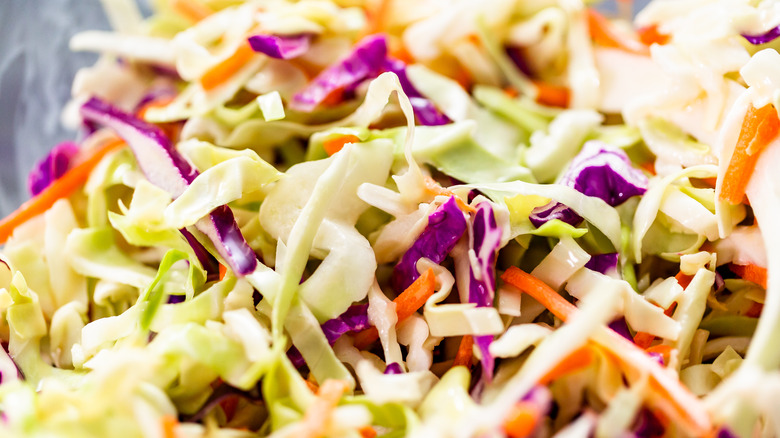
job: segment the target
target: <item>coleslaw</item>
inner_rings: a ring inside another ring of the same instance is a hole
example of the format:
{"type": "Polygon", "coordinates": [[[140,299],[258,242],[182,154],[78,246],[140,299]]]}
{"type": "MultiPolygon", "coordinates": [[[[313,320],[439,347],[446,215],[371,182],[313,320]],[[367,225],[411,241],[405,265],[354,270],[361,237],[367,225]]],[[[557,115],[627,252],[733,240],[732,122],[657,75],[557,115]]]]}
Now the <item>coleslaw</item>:
{"type": "Polygon", "coordinates": [[[469,437],[780,436],[780,232],[780,183],[774,174],[780,163],[780,3],[770,0],[654,0],[632,20],[605,17],[583,0],[441,2],[434,0],[153,0],[153,14],[144,18],[134,0],[102,0],[114,30],[81,32],[70,40],[72,50],[100,53],[98,62],[78,72],[63,120],[79,133],[77,141],[56,145],[29,174],[30,199],[0,223],[0,435],[12,437],[469,437]]]}

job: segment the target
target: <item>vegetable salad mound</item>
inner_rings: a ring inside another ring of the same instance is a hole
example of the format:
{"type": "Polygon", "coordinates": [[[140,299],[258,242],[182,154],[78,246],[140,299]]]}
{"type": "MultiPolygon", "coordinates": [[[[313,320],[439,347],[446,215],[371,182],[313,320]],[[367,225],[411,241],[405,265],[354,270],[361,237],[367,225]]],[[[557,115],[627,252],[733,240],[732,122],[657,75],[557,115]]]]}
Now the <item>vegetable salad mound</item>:
{"type": "Polygon", "coordinates": [[[0,223],[0,435],[4,437],[464,437],[780,436],[780,356],[777,344],[780,337],[780,179],[780,5],[774,0],[655,0],[632,19],[605,16],[583,0],[354,0],[153,0],[151,15],[144,18],[134,0],[102,1],[114,30],[81,32],[71,39],[71,49],[100,53],[99,61],[79,72],[62,119],[73,128],[73,141],[54,146],[29,174],[30,199],[0,223]]]}

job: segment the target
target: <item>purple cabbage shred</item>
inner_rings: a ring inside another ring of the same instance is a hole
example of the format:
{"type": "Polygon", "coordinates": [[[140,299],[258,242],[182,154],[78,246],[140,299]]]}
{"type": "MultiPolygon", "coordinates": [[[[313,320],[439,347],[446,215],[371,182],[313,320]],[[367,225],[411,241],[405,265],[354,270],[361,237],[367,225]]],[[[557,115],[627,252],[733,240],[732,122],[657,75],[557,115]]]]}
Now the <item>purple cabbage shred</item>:
{"type": "Polygon", "coordinates": [[[276,59],[292,59],[301,56],[309,50],[310,44],[312,38],[312,34],[299,34],[297,35],[253,35],[248,38],[248,43],[255,52],[259,52],[276,59]]]}
{"type": "Polygon", "coordinates": [[[642,409],[637,415],[632,428],[634,437],[639,438],[650,438],[662,436],[664,435],[664,428],[660,421],[647,409],[642,409]]]}
{"type": "Polygon", "coordinates": [[[594,271],[606,274],[611,271],[617,269],[618,259],[619,253],[607,253],[605,254],[600,254],[591,256],[590,260],[586,263],[585,267],[594,271]]]}
{"type": "Polygon", "coordinates": [[[387,365],[384,371],[384,374],[388,375],[393,374],[400,374],[404,373],[399,363],[394,362],[387,365]]]}
{"type": "Polygon", "coordinates": [[[353,331],[361,331],[370,327],[367,311],[368,309],[368,304],[357,304],[351,306],[343,313],[337,317],[329,320],[322,324],[321,327],[330,344],[333,345],[339,337],[348,332],[353,331]]]}
{"type": "Polygon", "coordinates": [[[608,327],[628,340],[633,342],[633,339],[626,321],[624,317],[620,317],[610,322],[608,327]]]}
{"type": "Polygon", "coordinates": [[[79,151],[79,146],[72,142],[64,142],[55,146],[45,158],[38,162],[28,176],[28,187],[30,192],[33,196],[37,195],[45,189],[69,170],[75,158],[79,151]]]}
{"type": "Polygon", "coordinates": [[[420,125],[429,126],[435,126],[448,124],[452,122],[447,116],[437,109],[433,103],[419,92],[410,81],[406,72],[406,64],[402,61],[388,57],[385,63],[384,70],[395,73],[398,77],[402,88],[404,92],[410,100],[417,121],[420,125]]]}
{"type": "MultiPolygon", "coordinates": [[[[581,151],[572,161],[560,182],[562,185],[570,187],[588,196],[600,198],[611,206],[620,205],[631,197],[644,194],[648,186],[648,179],[641,170],[634,168],[626,153],[620,149],[610,147],[602,142],[593,140],[585,143],[581,151]]],[[[553,219],[558,219],[573,226],[580,222],[581,218],[571,209],[563,204],[553,201],[544,206],[535,208],[529,218],[536,228],[553,219]]]]}
{"type": "Polygon", "coordinates": [[[391,280],[391,285],[396,292],[402,292],[420,276],[416,266],[417,262],[424,257],[437,264],[442,262],[458,241],[466,232],[467,224],[465,216],[458,207],[453,196],[428,217],[428,224],[409,250],[403,255],[400,261],[394,268],[391,280]]]}
{"type": "MultiPolygon", "coordinates": [[[[161,129],[156,126],[124,112],[108,103],[96,98],[92,98],[81,106],[80,112],[85,121],[100,124],[112,129],[127,142],[134,154],[139,166],[150,182],[166,191],[175,198],[182,194],[199,173],[177,150],[161,129]]],[[[219,253],[236,275],[245,275],[253,272],[257,265],[257,258],[252,249],[247,243],[236,223],[231,210],[226,206],[220,206],[198,222],[195,227],[210,239],[219,253]]]]}
{"type": "Polygon", "coordinates": [[[370,35],[358,42],[351,53],[344,59],[332,65],[323,71],[305,88],[293,96],[291,107],[296,110],[308,112],[313,110],[320,104],[332,93],[339,90],[356,88],[362,81],[376,77],[380,74],[387,56],[387,48],[385,36],[380,35],[370,35]]]}
{"type": "MultiPolygon", "coordinates": [[[[383,35],[370,35],[358,42],[349,56],[320,73],[305,89],[295,95],[291,103],[292,108],[301,111],[312,111],[332,93],[341,90],[347,93],[353,92],[359,84],[366,80],[374,78],[384,72],[391,72],[396,73],[404,93],[409,97],[418,125],[431,126],[450,124],[451,120],[417,90],[408,78],[406,71],[406,64],[402,61],[387,56],[387,38],[383,35]]],[[[274,45],[268,38],[280,38],[272,36],[255,36],[249,38],[254,49],[253,38],[261,38],[255,43],[274,45]]]]}
{"type": "MultiPolygon", "coordinates": [[[[496,281],[495,276],[495,269],[497,253],[501,246],[502,230],[498,226],[492,206],[489,202],[482,202],[477,205],[477,210],[473,218],[472,235],[473,249],[477,263],[471,263],[469,271],[469,303],[475,303],[479,307],[489,307],[493,305],[496,281]]],[[[482,377],[487,382],[492,380],[495,359],[489,351],[489,347],[493,340],[493,335],[474,336],[474,342],[481,353],[481,364],[483,371],[482,377]]]]}
{"type": "Polygon", "coordinates": [[[780,36],[780,25],[775,27],[762,34],[757,35],[741,34],[750,44],[757,45],[765,44],[771,42],[780,36]]]}
{"type": "Polygon", "coordinates": [[[539,227],[552,220],[559,220],[570,225],[575,226],[582,222],[582,218],[578,215],[572,209],[561,203],[555,201],[551,201],[546,205],[534,208],[529,216],[529,219],[534,226],[539,227]]]}

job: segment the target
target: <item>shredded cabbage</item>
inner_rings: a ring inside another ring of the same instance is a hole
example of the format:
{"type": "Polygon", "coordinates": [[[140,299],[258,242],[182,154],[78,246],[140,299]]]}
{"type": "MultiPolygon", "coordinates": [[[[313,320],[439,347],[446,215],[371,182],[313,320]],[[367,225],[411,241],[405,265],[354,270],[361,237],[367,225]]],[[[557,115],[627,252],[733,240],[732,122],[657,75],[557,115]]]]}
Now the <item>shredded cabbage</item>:
{"type": "Polygon", "coordinates": [[[155,0],[142,10],[134,0],[101,0],[113,30],[88,30],[71,37],[71,49],[98,53],[99,61],[77,73],[62,121],[81,133],[40,159],[27,179],[33,199],[0,223],[0,437],[273,437],[776,436],[780,422],[780,326],[778,200],[780,85],[780,9],[774,1],[714,0],[652,1],[629,23],[584,0],[514,1],[155,0]],[[741,202],[723,201],[734,188],[746,191],[741,202]],[[758,121],[747,109],[770,105],[758,121]]]}

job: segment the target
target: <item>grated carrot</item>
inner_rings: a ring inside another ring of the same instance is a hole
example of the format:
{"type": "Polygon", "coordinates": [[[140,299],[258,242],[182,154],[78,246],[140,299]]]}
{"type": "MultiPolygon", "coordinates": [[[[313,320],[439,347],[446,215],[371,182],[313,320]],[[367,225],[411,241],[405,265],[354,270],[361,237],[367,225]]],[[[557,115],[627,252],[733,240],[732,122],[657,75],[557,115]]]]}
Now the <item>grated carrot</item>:
{"type": "Polygon", "coordinates": [[[549,371],[539,382],[540,384],[544,385],[572,372],[579,370],[588,366],[594,361],[594,355],[592,349],[589,345],[587,345],[578,349],[573,352],[549,371]]]}
{"type": "Polygon", "coordinates": [[[538,407],[532,403],[527,401],[520,401],[513,406],[503,427],[505,434],[511,438],[523,438],[531,436],[539,423],[541,413],[538,407]]]}
{"type": "Polygon", "coordinates": [[[389,15],[392,0],[375,0],[375,7],[366,9],[367,23],[364,34],[367,35],[383,32],[385,28],[385,19],[387,15],[389,15]]]}
{"type": "Polygon", "coordinates": [[[348,387],[346,382],[339,380],[328,379],[318,389],[315,400],[305,412],[301,425],[303,430],[294,435],[301,438],[318,438],[324,436],[331,421],[331,414],[336,407],[342,395],[347,391],[348,387]]]}
{"type": "Polygon", "coordinates": [[[430,177],[426,176],[424,178],[425,186],[425,190],[435,196],[443,196],[454,197],[456,203],[461,210],[470,213],[476,212],[476,210],[454,194],[451,190],[443,187],[437,182],[430,177]]]}
{"type": "Polygon", "coordinates": [[[350,143],[359,143],[362,141],[357,136],[351,135],[343,135],[323,141],[323,148],[328,155],[331,156],[338,152],[343,148],[345,144],[350,143]]]}
{"type": "Polygon", "coordinates": [[[657,173],[655,167],[655,162],[656,161],[652,160],[651,161],[643,162],[638,166],[652,175],[656,175],[657,173]]]}
{"type": "Polygon", "coordinates": [[[646,26],[638,29],[637,34],[639,41],[648,46],[655,44],[663,45],[668,43],[670,39],[670,35],[659,33],[657,23],[652,25],[646,26]]]}
{"type": "Polygon", "coordinates": [[[200,79],[201,86],[207,91],[214,89],[225,82],[237,72],[253,58],[256,54],[252,49],[248,42],[244,41],[231,56],[216,65],[206,72],[200,79]]]}
{"type": "Polygon", "coordinates": [[[172,415],[165,415],[161,417],[162,434],[163,438],[176,438],[176,429],[179,423],[177,418],[172,415]]]}
{"type": "MultiPolygon", "coordinates": [[[[656,336],[646,332],[637,332],[633,339],[633,342],[642,349],[648,349],[656,338],[656,336]]],[[[675,277],[682,286],[686,288],[692,279],[693,277],[680,272],[675,277]]],[[[672,303],[668,308],[663,311],[666,316],[671,316],[676,308],[676,303],[672,303]]]]}
{"type": "Polygon", "coordinates": [[[5,243],[19,225],[48,210],[58,199],[69,197],[86,182],[92,170],[107,154],[124,146],[125,142],[120,139],[115,139],[104,144],[92,151],[90,156],[82,162],[69,170],[59,178],[51,183],[48,187],[24,203],[16,210],[0,221],[0,244],[5,243]]]}
{"type": "Polygon", "coordinates": [[[224,278],[227,273],[227,267],[224,265],[220,263],[218,266],[219,278],[220,281],[224,279],[224,278]]]}
{"type": "Polygon", "coordinates": [[[590,36],[595,43],[602,46],[620,49],[630,53],[645,55],[649,54],[648,47],[638,41],[625,38],[617,33],[608,19],[592,8],[587,8],[587,19],[590,36]]]}
{"type": "Polygon", "coordinates": [[[757,110],[751,105],[746,113],[738,139],[725,174],[721,182],[719,199],[734,205],[742,203],[745,193],[745,189],[751,177],[761,151],[776,138],[780,129],[780,123],[775,108],[772,104],[768,104],[757,110]]]}
{"type": "Polygon", "coordinates": [[[361,437],[362,438],[374,438],[378,435],[377,434],[376,430],[371,426],[363,426],[365,427],[361,427],[358,431],[361,437]]]}
{"type": "Polygon", "coordinates": [[[170,5],[176,12],[196,23],[204,19],[214,12],[208,6],[197,0],[171,0],[170,5]]]}
{"type": "MultiPolygon", "coordinates": [[[[649,385],[652,391],[649,401],[666,414],[672,414],[688,432],[701,437],[712,429],[712,423],[701,401],[686,388],[664,368],[650,358],[646,352],[619,334],[611,330],[606,330],[605,335],[609,337],[609,342],[599,342],[598,346],[626,367],[649,377],[649,385]]],[[[579,311],[576,307],[539,279],[515,267],[511,267],[500,277],[507,283],[530,295],[556,316],[564,321],[579,311]]]]}
{"type": "Polygon", "coordinates": [[[459,347],[452,365],[453,367],[458,366],[465,366],[470,369],[473,357],[473,346],[474,344],[473,337],[469,335],[466,335],[462,337],[459,347]]]}
{"type": "Polygon", "coordinates": [[[533,83],[537,90],[536,102],[543,105],[563,108],[567,108],[569,106],[570,96],[570,91],[568,87],[555,85],[548,83],[534,80],[533,83]]]}
{"type": "MultiPolygon", "coordinates": [[[[435,292],[436,277],[432,268],[430,268],[413,282],[409,287],[396,297],[393,301],[396,305],[397,322],[400,323],[409,317],[425,304],[426,300],[435,292]]],[[[371,327],[356,334],[354,338],[354,346],[359,349],[365,349],[372,343],[378,339],[378,332],[376,327],[371,327]]]]}
{"type": "Polygon", "coordinates": [[[767,269],[754,264],[740,265],[730,263],[728,267],[734,273],[743,279],[761,285],[765,290],[767,287],[767,269]]]}
{"type": "Polygon", "coordinates": [[[693,276],[682,273],[684,272],[679,272],[679,273],[675,275],[675,278],[683,289],[686,289],[692,280],[693,276]]]}

